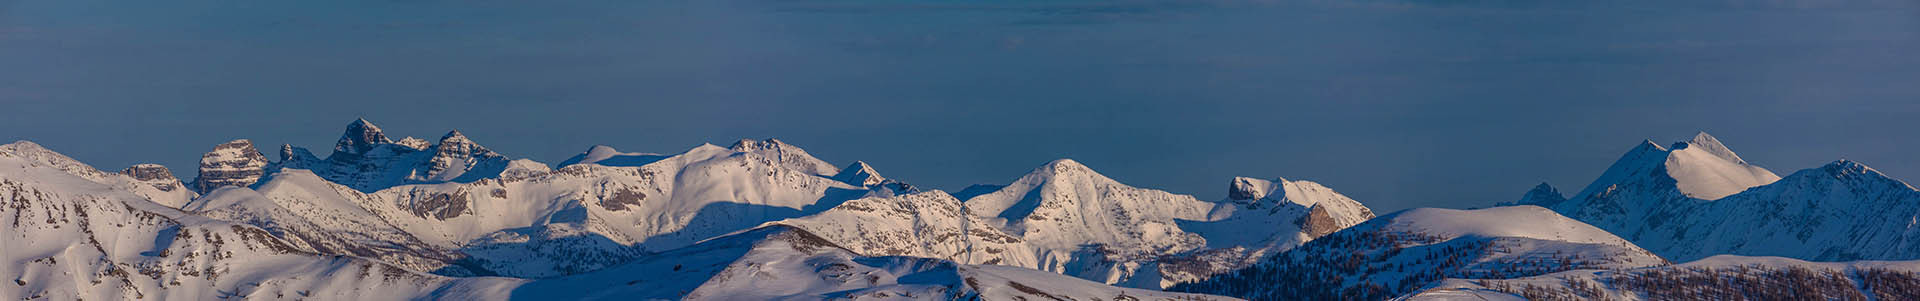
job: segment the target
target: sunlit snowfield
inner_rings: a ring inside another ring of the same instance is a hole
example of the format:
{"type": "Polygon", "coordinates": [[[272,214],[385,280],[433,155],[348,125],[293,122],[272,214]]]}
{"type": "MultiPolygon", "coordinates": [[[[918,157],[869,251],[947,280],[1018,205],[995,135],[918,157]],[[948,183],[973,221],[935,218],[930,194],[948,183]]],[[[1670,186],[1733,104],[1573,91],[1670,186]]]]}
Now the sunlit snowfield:
{"type": "MultiPolygon", "coordinates": [[[[349,118],[369,106],[446,107],[447,114],[463,114],[461,107],[503,108],[466,124],[503,124],[473,131],[547,138],[504,151],[545,159],[563,157],[606,137],[551,137],[500,114],[555,114],[553,107],[519,107],[516,103],[624,99],[653,101],[625,107],[569,107],[577,118],[727,128],[733,119],[797,126],[778,129],[782,138],[831,149],[839,140],[889,138],[927,149],[861,157],[886,162],[890,156],[994,157],[993,149],[1064,149],[1116,140],[1147,141],[1126,152],[1056,154],[1095,162],[1129,160],[1107,169],[1131,181],[1211,198],[1221,179],[1231,175],[1312,174],[1388,211],[1413,206],[1464,206],[1504,200],[1525,186],[1453,185],[1431,181],[1473,167],[1491,183],[1587,182],[1591,167],[1504,173],[1544,162],[1611,161],[1620,139],[1596,139],[1576,154],[1511,155],[1457,145],[1502,145],[1523,130],[1577,136],[1597,128],[1640,135],[1677,124],[1710,125],[1757,119],[1790,121],[1803,114],[1842,114],[1868,125],[1908,119],[1885,105],[1920,102],[1920,1],[1865,1],[1570,1],[785,1],[755,0],[624,1],[186,1],[0,0],[0,95],[19,112],[62,110],[60,103],[97,102],[102,119],[133,118],[152,111],[239,114],[262,110],[294,110],[334,119],[349,118]],[[1251,136],[1232,129],[1275,124],[1310,132],[1327,126],[1347,129],[1310,137],[1312,146],[1251,136]],[[1258,163],[1212,158],[1313,157],[1335,147],[1368,160],[1270,160],[1258,163]],[[278,103],[251,107],[201,104],[247,98],[278,103]],[[1417,156],[1386,150],[1424,148],[1417,156]],[[1394,132],[1398,139],[1380,139],[1373,132],[1394,132]]],[[[944,190],[997,179],[1007,173],[927,164],[890,168],[944,190]]],[[[1865,128],[1843,121],[1769,129],[1776,133],[1845,131],[1865,135],[1890,135],[1912,129],[1865,128]]],[[[1862,155],[1895,175],[1914,175],[1912,159],[1893,159],[1898,147],[1859,146],[1862,155]]],[[[1811,166],[1830,159],[1833,152],[1806,150],[1807,154],[1756,154],[1779,166],[1811,166]]],[[[658,152],[716,138],[662,131],[658,152]]],[[[0,121],[0,127],[29,126],[68,114],[23,114],[0,121]]],[[[128,141],[129,145],[178,145],[196,154],[201,144],[128,141]]],[[[768,129],[743,126],[728,133],[750,138],[768,129]]],[[[599,132],[564,122],[540,128],[599,132]]],[[[1001,160],[1015,173],[1037,162],[1001,160]]],[[[33,138],[57,145],[62,137],[38,135],[33,138]]],[[[180,156],[172,166],[192,166],[192,157],[180,156]]]]}

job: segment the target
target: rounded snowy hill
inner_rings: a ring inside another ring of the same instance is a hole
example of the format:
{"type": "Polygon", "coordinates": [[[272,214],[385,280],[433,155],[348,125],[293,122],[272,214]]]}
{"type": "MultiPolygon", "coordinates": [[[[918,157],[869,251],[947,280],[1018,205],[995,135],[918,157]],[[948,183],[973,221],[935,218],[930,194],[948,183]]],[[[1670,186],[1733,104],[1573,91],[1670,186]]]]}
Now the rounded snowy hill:
{"type": "Polygon", "coordinates": [[[1170,290],[1226,295],[1258,300],[1385,299],[1446,278],[1504,278],[1536,275],[1575,269],[1611,269],[1665,265],[1667,261],[1608,232],[1536,206],[1513,206],[1471,210],[1417,208],[1389,214],[1314,240],[1243,270],[1176,286],[1170,290]]]}

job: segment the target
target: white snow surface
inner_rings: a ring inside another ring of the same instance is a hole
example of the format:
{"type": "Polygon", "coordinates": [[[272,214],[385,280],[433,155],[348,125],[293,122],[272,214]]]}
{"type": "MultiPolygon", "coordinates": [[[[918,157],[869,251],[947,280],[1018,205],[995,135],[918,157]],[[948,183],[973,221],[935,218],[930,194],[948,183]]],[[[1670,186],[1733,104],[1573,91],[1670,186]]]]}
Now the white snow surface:
{"type": "Polygon", "coordinates": [[[1685,261],[1720,254],[1778,256],[1827,261],[1920,259],[1920,223],[1920,192],[1906,183],[1889,177],[1857,162],[1842,160],[1821,167],[1802,170],[1783,178],[1747,163],[1713,137],[1702,133],[1690,141],[1678,143],[1672,152],[1647,142],[1627,154],[1582,193],[1558,204],[1546,204],[1558,212],[1612,232],[1671,259],[1685,261]]]}
{"type": "Polygon", "coordinates": [[[1494,237],[1527,238],[1571,243],[1627,245],[1631,243],[1599,228],[1574,220],[1537,206],[1509,206],[1470,210],[1463,210],[1436,208],[1421,208],[1411,209],[1390,215],[1382,218],[1391,222],[1382,226],[1388,231],[1420,233],[1445,237],[1494,237]]]}
{"type": "MultiPolygon", "coordinates": [[[[1514,286],[1531,285],[1548,289],[1568,289],[1568,281],[1586,282],[1593,285],[1610,300],[1649,300],[1647,296],[1620,288],[1600,279],[1627,273],[1689,269],[1709,269],[1725,272],[1737,271],[1743,268],[1779,269],[1788,268],[1802,268],[1818,271],[1829,271],[1840,272],[1852,282],[1860,282],[1857,271],[1867,269],[1878,269],[1890,271],[1913,273],[1920,272],[1920,261],[1862,261],[1840,262],[1812,262],[1783,257],[1757,256],[1719,255],[1694,261],[1673,265],[1617,270],[1575,270],[1536,276],[1498,280],[1514,286]]],[[[1469,300],[1526,300],[1520,296],[1492,289],[1480,284],[1480,279],[1456,279],[1441,281],[1425,289],[1393,299],[1411,301],[1469,300]]],[[[1822,299],[1829,296],[1749,296],[1753,299],[1790,297],[1802,299],[1822,299]]],[[[1874,296],[1866,287],[1861,287],[1861,294],[1868,296],[1874,296]]]]}
{"type": "Polygon", "coordinates": [[[1716,200],[1742,191],[1752,187],[1769,184],[1781,178],[1766,169],[1747,163],[1712,136],[1702,132],[1689,141],[1676,144],[1669,154],[1665,164],[1668,174],[1674,178],[1680,191],[1691,197],[1704,200],[1716,200]]]}
{"type": "MultiPolygon", "coordinates": [[[[803,230],[784,226],[770,226],[721,237],[609,269],[568,277],[526,282],[512,290],[513,297],[534,297],[548,299],[609,300],[970,300],[1098,300],[1134,298],[1131,300],[1238,300],[1231,298],[1112,287],[1063,275],[1014,267],[957,264],[946,260],[910,257],[863,257],[803,230]]],[[[496,297],[482,293],[448,297],[478,297],[486,300],[496,297]]]]}
{"type": "Polygon", "coordinates": [[[351,257],[327,256],[302,252],[257,228],[195,216],[153,202],[141,196],[72,173],[92,174],[86,165],[48,161],[52,152],[24,155],[18,150],[38,147],[17,142],[0,148],[0,191],[0,215],[9,226],[0,228],[0,238],[7,242],[0,254],[0,277],[13,282],[0,287],[0,296],[11,299],[91,300],[116,299],[200,300],[217,298],[341,300],[402,300],[429,296],[436,287],[451,282],[449,278],[419,274],[374,261],[351,257]]]}

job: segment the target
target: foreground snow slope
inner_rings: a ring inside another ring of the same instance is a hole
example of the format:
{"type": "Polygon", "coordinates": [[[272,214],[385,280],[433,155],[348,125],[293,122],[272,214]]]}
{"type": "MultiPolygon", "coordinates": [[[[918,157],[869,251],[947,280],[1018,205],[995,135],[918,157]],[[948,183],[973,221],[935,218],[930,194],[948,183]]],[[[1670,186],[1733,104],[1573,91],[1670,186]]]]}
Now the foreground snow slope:
{"type": "Polygon", "coordinates": [[[1920,218],[1920,190],[1857,162],[1842,160],[1821,167],[1803,170],[1782,178],[1746,163],[1712,137],[1703,133],[1688,141],[1675,144],[1670,150],[1647,142],[1631,151],[1581,193],[1563,201],[1549,188],[1537,188],[1519,203],[1541,205],[1618,234],[1673,260],[1694,260],[1718,254],[1781,256],[1813,260],[1899,260],[1920,259],[1920,226],[1911,221],[1920,218]]]}
{"type": "Polygon", "coordinates": [[[1753,257],[1722,255],[1678,265],[1619,270],[1579,270],[1511,279],[1448,279],[1398,300],[1572,300],[1576,299],[1643,300],[1697,299],[1706,300],[1920,300],[1920,261],[1811,262],[1779,257],[1753,257]]]}
{"type": "MultiPolygon", "coordinates": [[[[7,242],[0,258],[0,276],[12,283],[0,286],[0,295],[10,299],[90,300],[117,299],[195,300],[235,297],[254,299],[363,300],[398,300],[427,296],[441,285],[452,283],[449,278],[421,274],[366,259],[306,253],[260,229],[186,214],[117,187],[92,180],[105,174],[26,141],[0,146],[0,197],[0,238],[7,242]]],[[[494,286],[500,280],[478,280],[471,285],[477,289],[494,286]]]]}
{"type": "Polygon", "coordinates": [[[1610,233],[1535,206],[1513,206],[1473,210],[1460,210],[1429,208],[1413,209],[1386,215],[1314,240],[1242,270],[1175,286],[1171,290],[1227,295],[1259,300],[1316,300],[1347,299],[1370,300],[1388,298],[1448,277],[1475,277],[1500,278],[1535,275],[1582,268],[1628,268],[1664,265],[1666,261],[1610,233]]]}

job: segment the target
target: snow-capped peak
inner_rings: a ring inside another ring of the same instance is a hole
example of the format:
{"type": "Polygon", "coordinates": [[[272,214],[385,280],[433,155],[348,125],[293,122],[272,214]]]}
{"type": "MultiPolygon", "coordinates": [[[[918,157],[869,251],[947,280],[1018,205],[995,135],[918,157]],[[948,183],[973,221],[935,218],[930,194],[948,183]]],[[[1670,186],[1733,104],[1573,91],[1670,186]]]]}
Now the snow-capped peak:
{"type": "Polygon", "coordinates": [[[1079,171],[1093,172],[1091,169],[1077,161],[1069,158],[1061,158],[1049,162],[1042,167],[1054,173],[1065,173],[1079,171]]]}
{"type": "MultiPolygon", "coordinates": [[[[607,166],[638,166],[664,159],[670,156],[654,153],[632,152],[622,152],[610,146],[604,145],[595,145],[581,153],[560,162],[557,166],[564,167],[579,164],[595,164],[607,166]]],[[[701,148],[719,148],[710,144],[703,144],[701,148]]]]}
{"type": "MultiPolygon", "coordinates": [[[[1920,190],[1908,183],[1888,176],[1870,167],[1856,161],[1842,159],[1822,166],[1818,170],[1823,173],[1821,177],[1845,180],[1864,181],[1881,181],[1894,183],[1898,186],[1903,186],[1908,190],[1920,190]]],[[[1806,173],[1813,170],[1803,170],[1788,177],[1801,177],[1802,173],[1806,173]]]]}
{"type": "Polygon", "coordinates": [[[395,143],[385,135],[381,129],[365,119],[361,118],[349,124],[339,141],[336,143],[335,152],[358,154],[364,153],[377,145],[395,143]]]}
{"type": "Polygon", "coordinates": [[[96,181],[103,179],[107,173],[96,169],[91,166],[27,140],[22,140],[0,146],[0,156],[9,156],[21,158],[33,163],[56,168],[70,174],[96,181]]]}
{"type": "Polygon", "coordinates": [[[837,174],[833,176],[833,179],[850,184],[862,186],[870,186],[882,184],[888,180],[881,175],[864,161],[857,161],[843,169],[837,174]]]}
{"type": "Polygon", "coordinates": [[[1470,210],[1431,208],[1419,208],[1406,210],[1379,217],[1385,223],[1380,226],[1408,232],[1422,233],[1449,238],[1467,236],[1492,237],[1513,237],[1577,243],[1632,245],[1625,240],[1601,229],[1561,215],[1542,207],[1524,205],[1470,210]]]}
{"type": "Polygon", "coordinates": [[[1268,194],[1273,182],[1263,179],[1244,177],[1234,177],[1230,183],[1228,193],[1228,199],[1234,201],[1249,201],[1263,198],[1268,194]]]}
{"type": "Polygon", "coordinates": [[[446,143],[450,141],[460,141],[464,142],[469,140],[467,138],[464,134],[457,130],[451,130],[441,138],[441,143],[446,143]]]}
{"type": "Polygon", "coordinates": [[[1768,184],[1778,180],[1779,176],[1763,168],[1747,163],[1714,137],[1703,132],[1686,141],[1674,143],[1672,149],[1664,148],[1650,140],[1644,141],[1619,159],[1598,179],[1581,192],[1578,198],[1608,192],[1623,184],[1648,181],[1660,182],[1659,177],[1671,178],[1679,191],[1689,197],[1702,200],[1716,200],[1752,187],[1768,184]]]}
{"type": "Polygon", "coordinates": [[[1689,149],[1696,149],[1732,162],[1743,164],[1747,163],[1723,144],[1716,138],[1703,131],[1698,133],[1691,139],[1687,141],[1674,143],[1670,149],[1674,150],[1689,149]]]}
{"type": "Polygon", "coordinates": [[[1702,132],[1689,141],[1675,144],[1665,163],[1666,172],[1674,178],[1679,189],[1688,196],[1705,200],[1716,200],[1756,186],[1764,185],[1779,180],[1779,176],[1763,168],[1748,164],[1713,137],[1702,132]]]}
{"type": "Polygon", "coordinates": [[[772,138],[762,140],[742,139],[727,148],[734,152],[755,153],[765,157],[778,159],[779,164],[808,173],[825,177],[830,177],[839,173],[839,169],[835,166],[812,156],[799,147],[772,138]]]}

